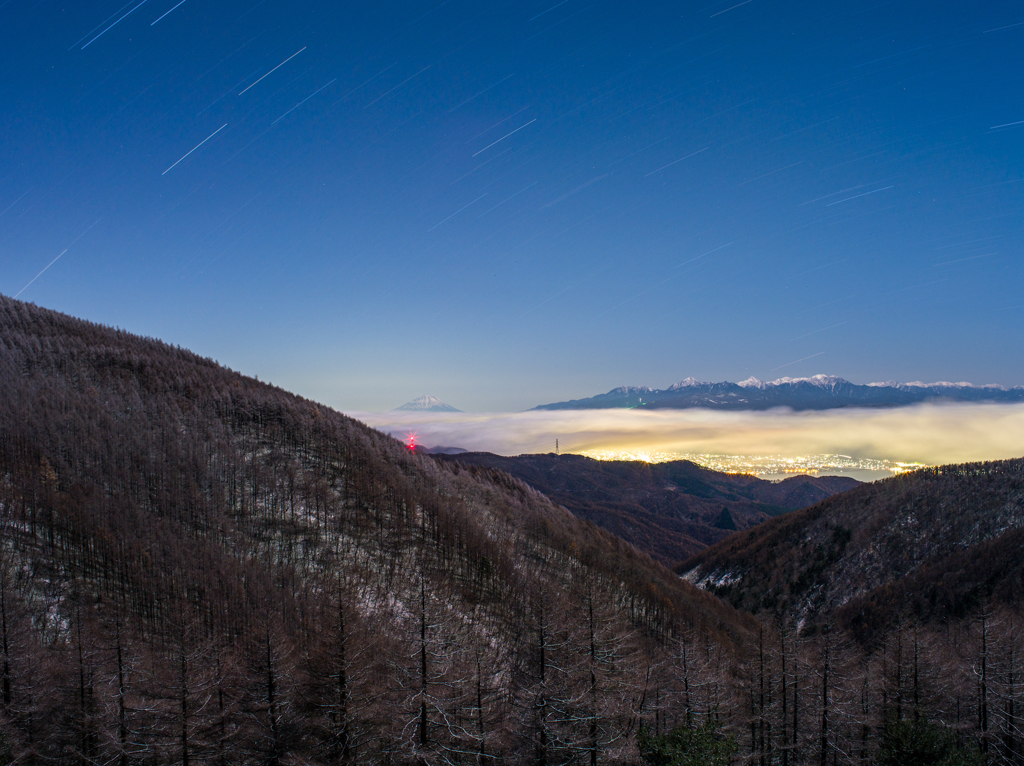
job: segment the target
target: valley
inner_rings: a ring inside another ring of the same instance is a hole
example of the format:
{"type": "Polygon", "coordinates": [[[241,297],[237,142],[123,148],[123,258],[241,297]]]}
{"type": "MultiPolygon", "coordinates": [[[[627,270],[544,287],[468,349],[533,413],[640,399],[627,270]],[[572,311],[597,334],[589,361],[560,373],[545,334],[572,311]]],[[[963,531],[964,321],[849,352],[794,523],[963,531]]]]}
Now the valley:
{"type": "Polygon", "coordinates": [[[685,461],[651,463],[636,461],[600,461],[577,455],[527,455],[504,457],[488,453],[461,453],[436,456],[440,461],[485,466],[507,472],[538,490],[576,515],[605,528],[668,566],[677,564],[737,530],[747,529],[777,515],[808,506],[835,493],[856,487],[860,483],[850,478],[795,476],[776,483],[749,476],[714,472],[685,461]]]}

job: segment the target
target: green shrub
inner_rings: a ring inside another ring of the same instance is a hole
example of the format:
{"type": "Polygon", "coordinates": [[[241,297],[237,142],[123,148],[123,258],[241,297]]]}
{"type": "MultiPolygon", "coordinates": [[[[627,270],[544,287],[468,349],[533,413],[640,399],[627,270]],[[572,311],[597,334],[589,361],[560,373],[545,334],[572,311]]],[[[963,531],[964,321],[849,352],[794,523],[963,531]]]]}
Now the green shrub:
{"type": "Polygon", "coordinates": [[[642,728],[639,735],[639,749],[644,761],[652,766],[728,766],[731,757],[738,749],[734,736],[723,734],[719,724],[709,721],[700,726],[680,726],[665,734],[653,737],[646,728],[642,728]]]}
{"type": "Polygon", "coordinates": [[[973,744],[964,745],[955,732],[941,725],[925,720],[897,720],[890,715],[883,729],[881,745],[877,759],[879,766],[980,766],[984,762],[981,754],[973,744]]]}

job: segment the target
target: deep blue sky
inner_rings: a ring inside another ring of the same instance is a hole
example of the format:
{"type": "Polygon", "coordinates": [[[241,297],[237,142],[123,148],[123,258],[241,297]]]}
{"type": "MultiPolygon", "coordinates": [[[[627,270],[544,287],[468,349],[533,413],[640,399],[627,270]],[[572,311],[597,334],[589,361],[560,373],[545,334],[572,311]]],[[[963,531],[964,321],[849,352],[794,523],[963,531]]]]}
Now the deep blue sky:
{"type": "Polygon", "coordinates": [[[854,380],[966,380],[1024,385],[1021,345],[1024,274],[1024,10],[1019,3],[862,2],[630,3],[577,0],[512,3],[446,2],[312,3],[150,0],[142,3],[0,0],[0,212],[0,293],[178,344],[347,411],[387,409],[428,391],[465,410],[509,410],[599,393],[624,383],[663,387],[689,375],[708,380],[835,374],[854,380]]]}

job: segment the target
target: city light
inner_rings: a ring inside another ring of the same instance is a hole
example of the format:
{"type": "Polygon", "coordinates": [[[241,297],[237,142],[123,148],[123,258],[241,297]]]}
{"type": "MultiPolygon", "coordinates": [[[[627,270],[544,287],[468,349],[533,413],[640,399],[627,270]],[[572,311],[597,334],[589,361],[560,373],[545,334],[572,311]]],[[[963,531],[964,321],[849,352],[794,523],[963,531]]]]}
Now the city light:
{"type": "Polygon", "coordinates": [[[820,454],[800,456],[765,455],[736,455],[664,452],[637,450],[605,450],[587,450],[581,454],[597,460],[632,460],[653,463],[686,460],[705,468],[726,473],[766,475],[844,473],[854,471],[868,471],[889,472],[894,475],[926,467],[926,464],[857,457],[838,454],[820,454]]]}

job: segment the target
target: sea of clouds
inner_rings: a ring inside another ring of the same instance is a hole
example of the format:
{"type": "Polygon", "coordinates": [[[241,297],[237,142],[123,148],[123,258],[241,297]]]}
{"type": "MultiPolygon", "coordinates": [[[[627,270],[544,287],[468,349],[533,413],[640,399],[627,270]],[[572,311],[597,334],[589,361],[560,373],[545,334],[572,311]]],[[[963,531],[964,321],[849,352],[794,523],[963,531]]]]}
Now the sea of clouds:
{"type": "Polygon", "coordinates": [[[1024,404],[923,404],[891,409],[844,409],[804,412],[779,409],[760,412],[725,412],[705,410],[638,410],[529,411],[514,413],[481,413],[351,412],[347,414],[399,439],[413,432],[422,446],[447,446],[507,455],[554,452],[557,438],[562,452],[627,451],[798,456],[829,453],[902,462],[941,464],[1024,457],[1024,404]]]}

